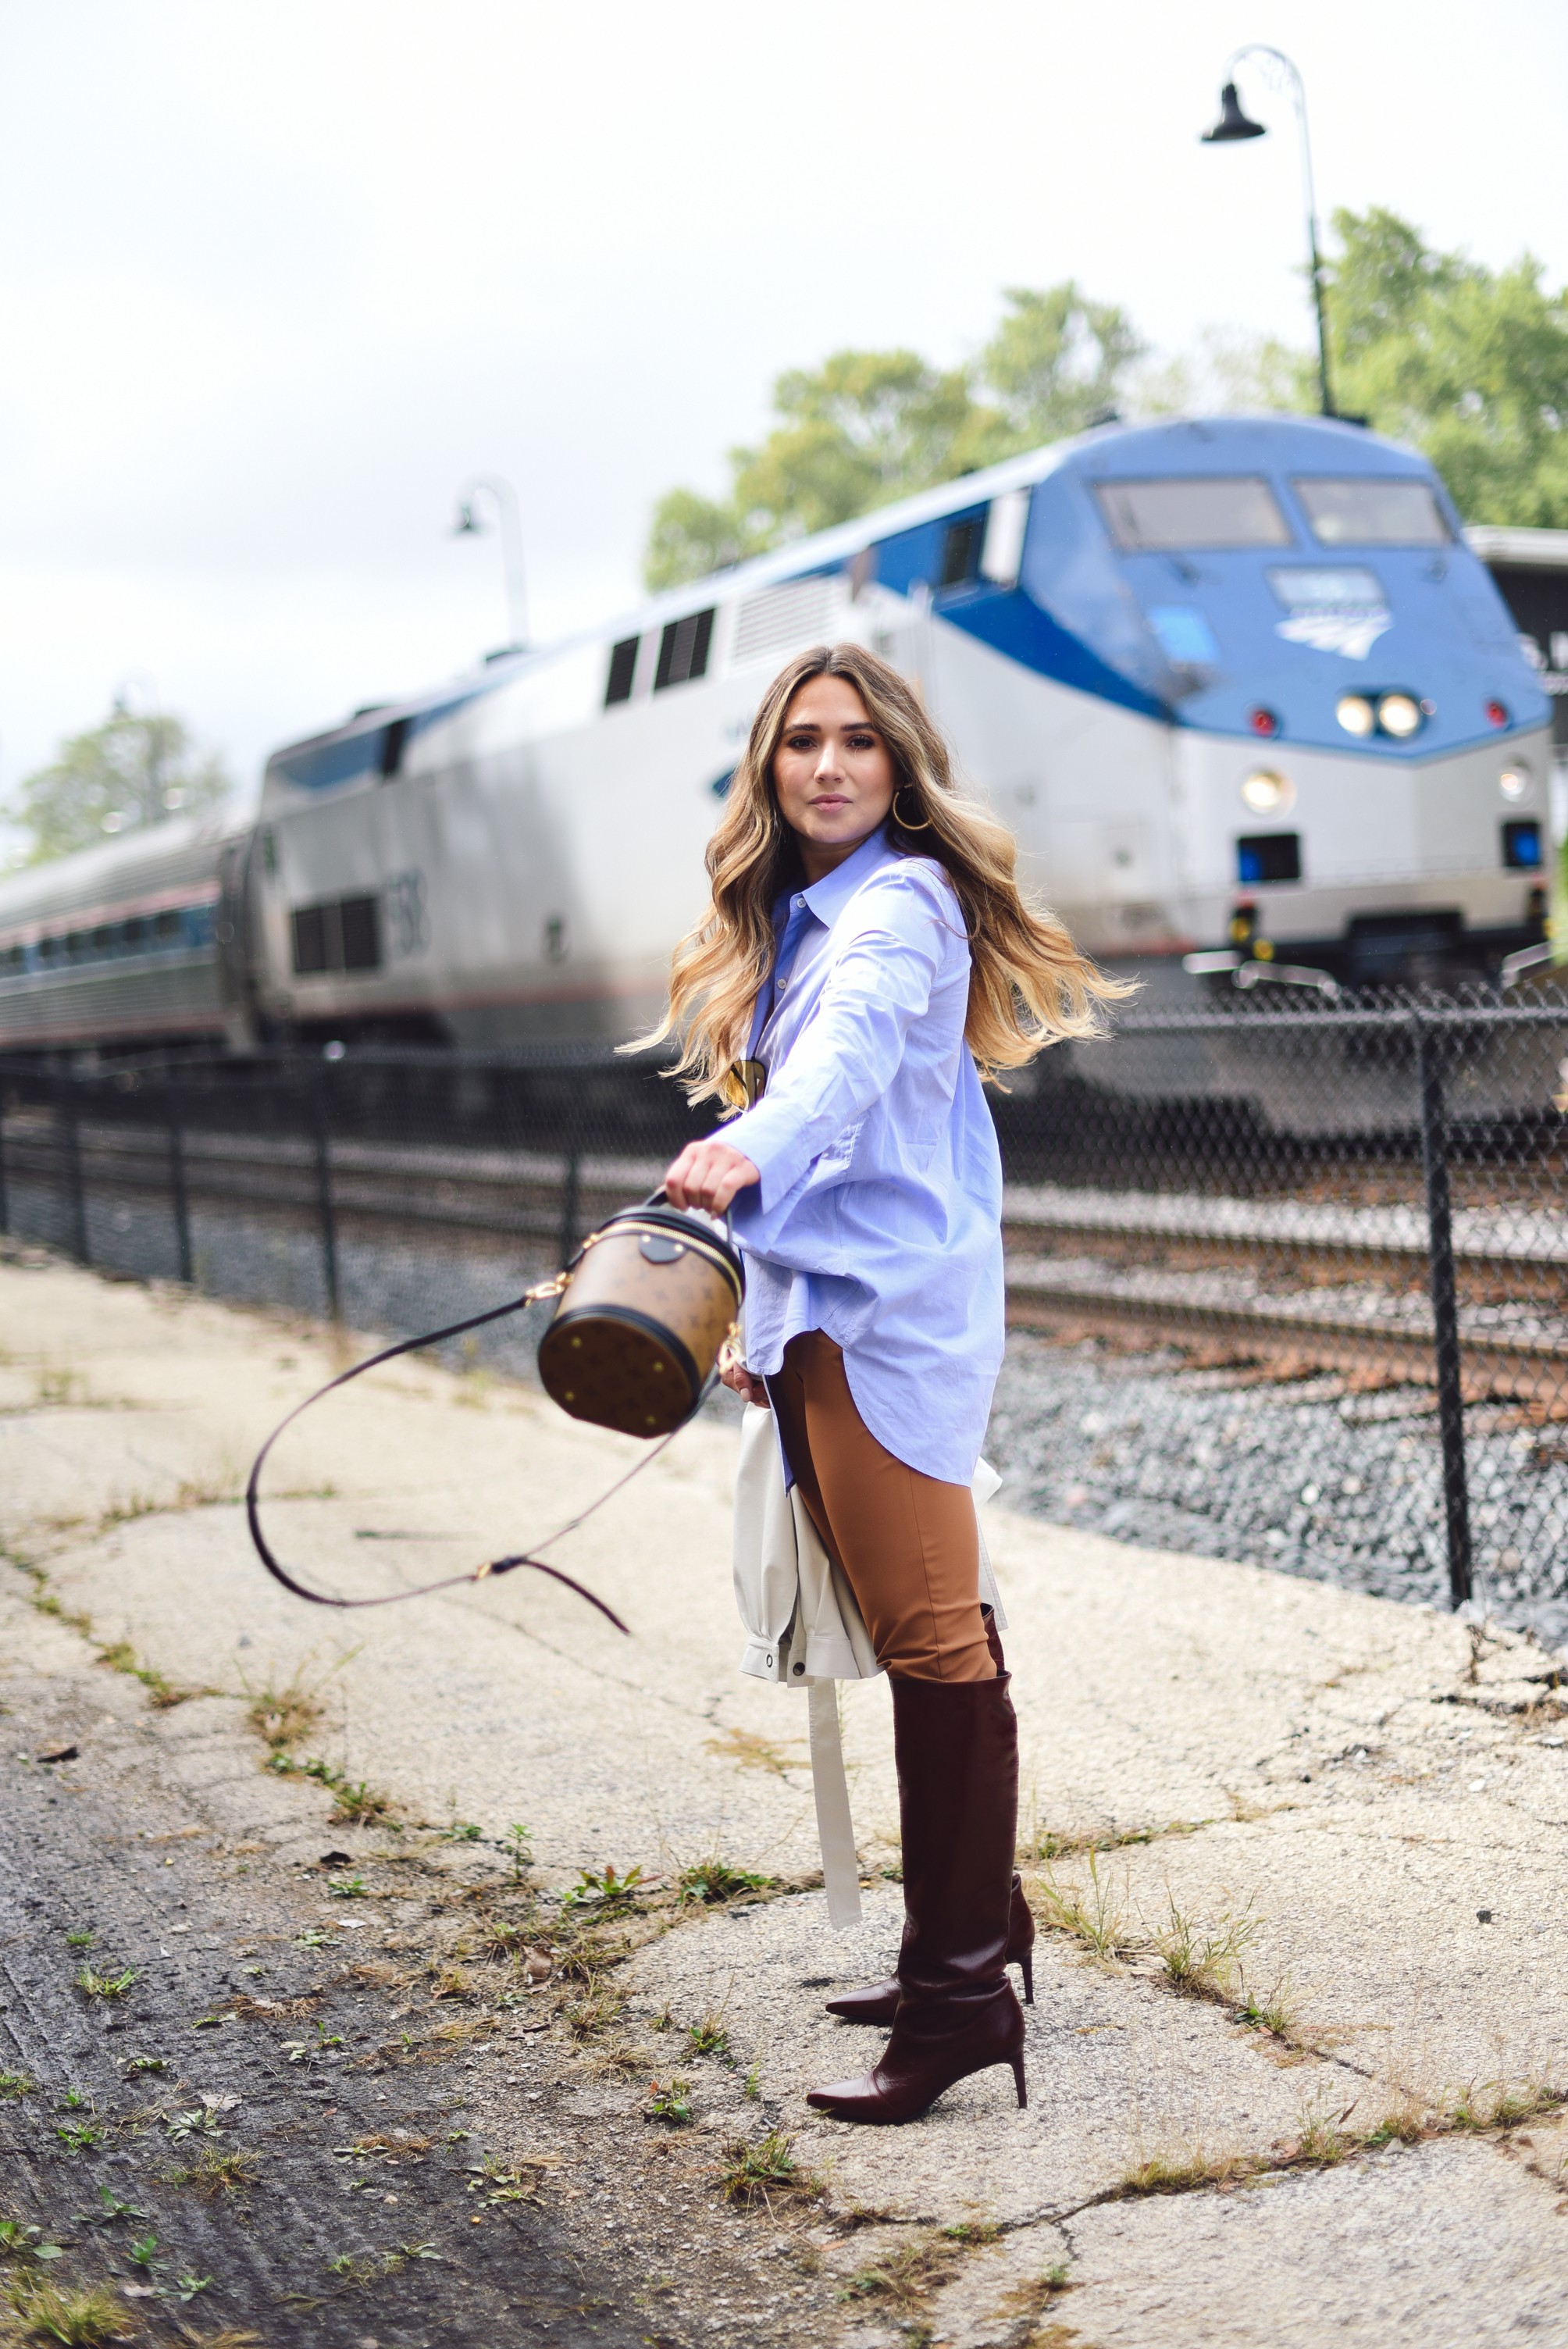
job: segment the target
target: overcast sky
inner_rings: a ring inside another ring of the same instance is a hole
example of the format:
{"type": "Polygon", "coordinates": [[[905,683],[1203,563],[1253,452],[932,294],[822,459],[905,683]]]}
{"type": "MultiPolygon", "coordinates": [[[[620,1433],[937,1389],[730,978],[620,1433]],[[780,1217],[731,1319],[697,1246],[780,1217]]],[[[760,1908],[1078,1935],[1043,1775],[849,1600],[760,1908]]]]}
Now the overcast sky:
{"type": "Polygon", "coordinates": [[[1568,275],[1562,149],[1568,14],[1559,0],[1128,0],[1095,9],[1052,0],[669,0],[550,7],[519,0],[0,0],[0,224],[5,332],[0,397],[0,799],[67,733],[98,721],[119,686],[179,711],[251,782],[267,749],[371,700],[440,680],[507,636],[498,543],[450,535],[455,494],[471,473],[500,471],[520,494],[536,640],[597,620],[633,600],[650,504],[673,481],[721,489],[726,448],[765,429],[771,377],[843,344],[908,344],[951,363],[985,339],[1005,286],[1076,277],[1171,353],[1215,325],[1307,338],[1296,140],[1284,102],[1243,73],[1243,93],[1279,134],[1238,149],[1200,147],[1230,48],[1253,38],[1288,49],[1307,79],[1321,212],[1383,202],[1494,265],[1531,246],[1556,285],[1568,275]]]}

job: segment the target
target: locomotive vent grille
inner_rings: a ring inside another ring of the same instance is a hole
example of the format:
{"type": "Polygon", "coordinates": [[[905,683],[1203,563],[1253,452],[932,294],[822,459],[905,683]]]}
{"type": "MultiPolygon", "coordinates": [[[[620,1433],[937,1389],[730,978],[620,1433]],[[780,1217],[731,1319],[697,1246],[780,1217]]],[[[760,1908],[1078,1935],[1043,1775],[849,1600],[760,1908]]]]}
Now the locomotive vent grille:
{"type": "Polygon", "coordinates": [[[830,636],[841,605],[841,581],[834,574],[790,582],[748,598],[740,605],[730,664],[737,667],[830,636]]]}

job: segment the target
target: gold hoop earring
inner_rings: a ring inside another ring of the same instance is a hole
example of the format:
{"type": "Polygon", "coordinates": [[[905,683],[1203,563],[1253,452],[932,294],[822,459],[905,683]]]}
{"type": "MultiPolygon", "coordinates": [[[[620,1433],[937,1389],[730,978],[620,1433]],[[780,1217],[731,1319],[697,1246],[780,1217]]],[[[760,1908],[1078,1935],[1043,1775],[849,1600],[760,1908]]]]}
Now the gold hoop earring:
{"type": "Polygon", "coordinates": [[[932,819],[927,818],[918,823],[913,823],[903,817],[898,809],[898,800],[903,791],[894,792],[892,810],[893,819],[900,828],[912,833],[932,827],[932,819]]]}

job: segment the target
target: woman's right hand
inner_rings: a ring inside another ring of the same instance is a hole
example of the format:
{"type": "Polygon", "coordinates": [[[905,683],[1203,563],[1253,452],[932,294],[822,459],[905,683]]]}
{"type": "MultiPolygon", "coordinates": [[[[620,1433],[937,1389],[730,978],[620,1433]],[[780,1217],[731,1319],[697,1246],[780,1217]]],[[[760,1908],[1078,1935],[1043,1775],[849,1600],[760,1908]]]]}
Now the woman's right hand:
{"type": "Polygon", "coordinates": [[[764,1409],[770,1408],[765,1381],[753,1376],[742,1364],[731,1362],[726,1365],[720,1371],[721,1381],[749,1402],[764,1409]]]}
{"type": "Polygon", "coordinates": [[[695,1207],[719,1214],[727,1211],[738,1190],[761,1183],[759,1168],[717,1135],[688,1143],[665,1173],[664,1187],[670,1205],[678,1210],[695,1207]]]}

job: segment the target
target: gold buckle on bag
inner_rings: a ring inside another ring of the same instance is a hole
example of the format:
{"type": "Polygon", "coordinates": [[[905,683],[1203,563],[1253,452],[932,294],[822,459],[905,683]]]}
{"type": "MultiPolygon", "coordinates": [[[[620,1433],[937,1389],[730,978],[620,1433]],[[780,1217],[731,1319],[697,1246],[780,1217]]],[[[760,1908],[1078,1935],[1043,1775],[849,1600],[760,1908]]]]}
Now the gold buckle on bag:
{"type": "Polygon", "coordinates": [[[760,1060],[746,1059],[734,1062],[727,1072],[727,1095],[734,1105],[748,1109],[756,1104],[764,1093],[767,1079],[767,1067],[760,1060]]]}

